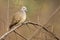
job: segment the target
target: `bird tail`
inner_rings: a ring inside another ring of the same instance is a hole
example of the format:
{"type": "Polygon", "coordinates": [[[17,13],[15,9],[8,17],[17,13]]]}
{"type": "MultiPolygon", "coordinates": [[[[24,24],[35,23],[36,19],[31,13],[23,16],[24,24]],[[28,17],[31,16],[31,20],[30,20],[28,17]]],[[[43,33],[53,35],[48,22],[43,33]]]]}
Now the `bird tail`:
{"type": "Polygon", "coordinates": [[[16,22],[15,23],[10,25],[9,28],[9,30],[13,28],[13,26],[17,25],[19,22],[20,21],[16,22]]]}

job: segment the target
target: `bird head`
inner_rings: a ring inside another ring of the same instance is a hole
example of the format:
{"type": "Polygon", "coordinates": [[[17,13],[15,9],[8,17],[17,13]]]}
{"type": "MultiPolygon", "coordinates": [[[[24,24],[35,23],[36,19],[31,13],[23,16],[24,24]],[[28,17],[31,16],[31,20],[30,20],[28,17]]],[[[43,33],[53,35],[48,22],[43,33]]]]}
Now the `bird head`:
{"type": "Polygon", "coordinates": [[[27,12],[27,8],[24,6],[20,9],[24,12],[27,12]]]}

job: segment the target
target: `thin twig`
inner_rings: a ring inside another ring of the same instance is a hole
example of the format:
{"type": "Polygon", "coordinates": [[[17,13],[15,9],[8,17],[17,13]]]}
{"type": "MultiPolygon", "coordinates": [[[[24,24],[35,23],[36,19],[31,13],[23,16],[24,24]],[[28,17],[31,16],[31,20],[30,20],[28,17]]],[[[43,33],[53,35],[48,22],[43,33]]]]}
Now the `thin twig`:
{"type": "Polygon", "coordinates": [[[47,22],[44,26],[47,25],[51,18],[60,10],[60,6],[57,8],[56,8],[55,12],[54,10],[51,16],[49,16],[49,18],[47,22]]]}
{"type": "MultiPolygon", "coordinates": [[[[27,39],[30,40],[39,32],[41,28],[39,28],[27,39]]],[[[39,25],[39,16],[37,16],[37,22],[39,25]]],[[[38,27],[36,25],[32,25],[36,28],[38,27]]],[[[28,25],[28,24],[27,23],[27,25],[28,25]]]]}
{"type": "Polygon", "coordinates": [[[42,29],[40,28],[38,28],[27,40],[31,40],[39,31],[40,30],[42,29]]]}
{"type": "Polygon", "coordinates": [[[18,33],[14,30],[14,34],[15,33],[20,36],[26,40],[27,40],[27,39],[18,33]]]}
{"type": "Polygon", "coordinates": [[[53,35],[55,39],[60,40],[56,35],[44,27],[43,26],[36,23],[30,22],[28,22],[29,24],[36,25],[41,27],[46,31],[52,35],[53,35]]]}

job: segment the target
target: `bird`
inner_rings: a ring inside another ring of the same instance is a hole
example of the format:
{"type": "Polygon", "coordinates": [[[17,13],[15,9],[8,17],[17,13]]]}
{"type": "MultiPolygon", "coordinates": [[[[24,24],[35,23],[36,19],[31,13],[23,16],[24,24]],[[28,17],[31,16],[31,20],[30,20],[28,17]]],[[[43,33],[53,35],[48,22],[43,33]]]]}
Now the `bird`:
{"type": "Polygon", "coordinates": [[[26,6],[22,6],[20,10],[17,12],[16,11],[16,15],[15,13],[12,19],[12,21],[9,27],[9,30],[13,28],[14,25],[15,27],[15,25],[24,23],[26,19],[27,7],[26,6]]]}

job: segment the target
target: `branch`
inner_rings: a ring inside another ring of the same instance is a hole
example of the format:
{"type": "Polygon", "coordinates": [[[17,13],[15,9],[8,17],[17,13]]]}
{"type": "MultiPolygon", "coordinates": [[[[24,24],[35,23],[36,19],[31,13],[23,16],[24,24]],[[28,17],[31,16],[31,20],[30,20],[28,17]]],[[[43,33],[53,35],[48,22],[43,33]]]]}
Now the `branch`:
{"type": "Polygon", "coordinates": [[[24,24],[21,24],[17,26],[12,29],[1,36],[0,39],[1,40],[5,37],[16,29],[22,26],[24,24]]]}
{"type": "Polygon", "coordinates": [[[43,26],[36,23],[30,22],[27,23],[29,24],[36,25],[41,27],[46,31],[52,35],[55,39],[60,40],[55,34],[44,27],[43,26]]]}
{"type": "Polygon", "coordinates": [[[16,26],[9,31],[5,33],[5,34],[0,37],[0,40],[1,40],[5,37],[16,29],[24,25],[25,24],[29,24],[36,25],[41,27],[46,31],[52,35],[55,39],[60,40],[55,34],[51,32],[47,29],[41,25],[38,24],[33,22],[27,21],[29,22],[22,23],[24,24],[18,24],[20,25],[16,26]]]}

